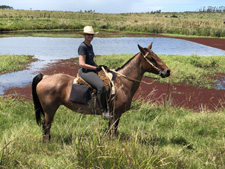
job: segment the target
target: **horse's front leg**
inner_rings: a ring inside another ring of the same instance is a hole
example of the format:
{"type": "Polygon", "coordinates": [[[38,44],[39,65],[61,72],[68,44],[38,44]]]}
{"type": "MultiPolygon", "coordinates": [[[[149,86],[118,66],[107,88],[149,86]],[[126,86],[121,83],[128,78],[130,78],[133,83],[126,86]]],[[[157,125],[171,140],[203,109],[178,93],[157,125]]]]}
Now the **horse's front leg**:
{"type": "Polygon", "coordinates": [[[116,116],[112,118],[109,120],[109,131],[110,135],[115,136],[117,132],[118,127],[120,118],[120,116],[116,116]]]}

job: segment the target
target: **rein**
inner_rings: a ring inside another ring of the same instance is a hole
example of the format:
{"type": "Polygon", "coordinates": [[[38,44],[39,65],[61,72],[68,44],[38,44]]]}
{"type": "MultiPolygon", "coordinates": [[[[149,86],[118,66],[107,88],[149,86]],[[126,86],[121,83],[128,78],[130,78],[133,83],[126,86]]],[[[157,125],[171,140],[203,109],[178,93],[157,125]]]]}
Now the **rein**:
{"type": "Polygon", "coordinates": [[[155,83],[153,82],[149,82],[149,83],[144,81],[140,81],[132,78],[130,78],[123,74],[115,71],[115,70],[110,69],[110,71],[111,71],[127,79],[131,81],[133,81],[146,84],[149,85],[155,83]]]}
{"type": "MultiPolygon", "coordinates": [[[[123,74],[115,71],[115,70],[110,69],[110,71],[111,71],[129,80],[137,82],[142,83],[149,85],[153,84],[155,82],[151,82],[149,83],[144,81],[140,81],[132,78],[130,78],[123,74]]],[[[154,68],[160,72],[161,70],[158,68],[151,62],[147,59],[147,57],[149,54],[149,52],[147,52],[144,56],[143,53],[141,53],[142,55],[149,64],[154,68]]]]}

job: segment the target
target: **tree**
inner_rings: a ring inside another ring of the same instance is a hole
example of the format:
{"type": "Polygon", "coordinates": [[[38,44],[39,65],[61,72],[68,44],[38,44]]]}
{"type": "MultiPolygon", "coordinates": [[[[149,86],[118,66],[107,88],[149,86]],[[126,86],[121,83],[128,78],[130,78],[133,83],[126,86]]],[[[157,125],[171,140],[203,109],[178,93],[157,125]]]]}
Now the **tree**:
{"type": "Polygon", "coordinates": [[[0,5],[0,9],[12,9],[14,8],[6,5],[0,5]]]}
{"type": "Polygon", "coordinates": [[[225,6],[215,7],[216,6],[212,7],[214,6],[208,6],[208,8],[205,7],[205,6],[201,9],[199,9],[199,12],[210,12],[208,13],[217,12],[225,12],[225,6]]]}

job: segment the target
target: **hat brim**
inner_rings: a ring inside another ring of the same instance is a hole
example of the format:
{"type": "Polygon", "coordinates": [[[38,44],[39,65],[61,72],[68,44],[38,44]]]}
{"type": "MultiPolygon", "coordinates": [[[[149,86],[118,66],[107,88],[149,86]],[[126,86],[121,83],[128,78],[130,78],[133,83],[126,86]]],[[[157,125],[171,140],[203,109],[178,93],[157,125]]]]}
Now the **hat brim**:
{"type": "Polygon", "coordinates": [[[93,34],[94,35],[100,33],[98,32],[83,32],[83,34],[93,34]]]}

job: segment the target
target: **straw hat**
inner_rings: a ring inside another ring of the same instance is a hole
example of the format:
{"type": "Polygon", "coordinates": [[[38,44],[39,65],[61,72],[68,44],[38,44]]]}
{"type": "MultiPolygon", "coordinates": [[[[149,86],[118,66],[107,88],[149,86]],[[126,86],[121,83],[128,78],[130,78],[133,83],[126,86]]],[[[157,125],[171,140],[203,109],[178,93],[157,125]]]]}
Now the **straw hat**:
{"type": "Polygon", "coordinates": [[[94,32],[94,30],[92,26],[85,26],[84,29],[84,34],[98,34],[100,32],[94,32]]]}

